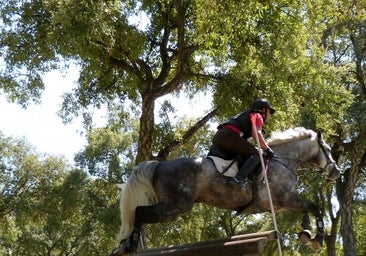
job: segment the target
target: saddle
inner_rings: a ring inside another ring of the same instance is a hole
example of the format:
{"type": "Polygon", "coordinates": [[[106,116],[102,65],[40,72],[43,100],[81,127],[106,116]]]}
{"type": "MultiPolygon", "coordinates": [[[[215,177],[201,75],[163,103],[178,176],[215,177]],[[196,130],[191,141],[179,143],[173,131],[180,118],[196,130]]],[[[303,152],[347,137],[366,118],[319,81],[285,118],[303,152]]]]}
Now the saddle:
{"type": "MultiPolygon", "coordinates": [[[[221,174],[227,177],[235,177],[239,171],[240,165],[239,167],[239,162],[240,160],[236,158],[227,160],[217,156],[212,155],[208,155],[207,158],[211,159],[215,166],[217,171],[221,174]]],[[[253,171],[249,178],[253,181],[256,182],[262,182],[264,179],[264,172],[262,169],[260,164],[256,164],[256,166],[249,167],[249,168],[253,168],[253,171]]]]}
{"type": "Polygon", "coordinates": [[[239,166],[238,161],[237,159],[233,159],[227,160],[216,156],[210,155],[206,157],[210,159],[213,161],[213,162],[218,172],[223,175],[229,177],[235,177],[237,174],[239,170],[239,166]]]}

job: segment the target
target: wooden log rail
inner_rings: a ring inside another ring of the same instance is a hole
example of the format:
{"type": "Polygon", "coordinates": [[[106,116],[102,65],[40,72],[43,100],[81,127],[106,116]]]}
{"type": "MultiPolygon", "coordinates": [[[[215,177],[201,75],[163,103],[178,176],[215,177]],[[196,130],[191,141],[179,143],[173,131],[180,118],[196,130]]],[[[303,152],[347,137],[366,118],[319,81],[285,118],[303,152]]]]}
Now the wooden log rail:
{"type": "Polygon", "coordinates": [[[190,243],[181,245],[173,245],[161,248],[147,249],[135,254],[139,256],[170,255],[179,256],[226,256],[230,255],[251,256],[256,256],[263,252],[268,242],[279,239],[281,233],[274,231],[269,231],[256,233],[239,235],[230,237],[213,240],[194,243],[190,243]]]}

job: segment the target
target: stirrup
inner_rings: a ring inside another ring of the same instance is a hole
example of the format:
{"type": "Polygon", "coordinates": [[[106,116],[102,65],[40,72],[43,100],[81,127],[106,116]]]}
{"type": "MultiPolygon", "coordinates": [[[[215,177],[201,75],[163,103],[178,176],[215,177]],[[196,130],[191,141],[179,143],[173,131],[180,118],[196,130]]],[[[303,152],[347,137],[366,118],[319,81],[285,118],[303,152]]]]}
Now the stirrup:
{"type": "Polygon", "coordinates": [[[231,180],[231,182],[237,185],[242,189],[243,189],[247,190],[249,186],[248,181],[246,180],[240,180],[236,177],[233,177],[231,180]]]}
{"type": "Polygon", "coordinates": [[[241,189],[245,190],[249,190],[250,186],[248,181],[246,180],[244,181],[243,181],[240,187],[241,189]]]}

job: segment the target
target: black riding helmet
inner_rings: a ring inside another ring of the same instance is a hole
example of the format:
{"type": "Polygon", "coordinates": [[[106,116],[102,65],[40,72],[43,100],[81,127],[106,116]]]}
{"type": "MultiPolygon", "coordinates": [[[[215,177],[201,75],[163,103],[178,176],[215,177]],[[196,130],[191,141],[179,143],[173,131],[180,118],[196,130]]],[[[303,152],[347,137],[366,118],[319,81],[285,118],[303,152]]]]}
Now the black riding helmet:
{"type": "Polygon", "coordinates": [[[261,110],[263,108],[268,108],[270,109],[270,113],[273,114],[275,113],[275,110],[269,102],[268,100],[264,99],[257,99],[257,100],[253,102],[252,106],[252,110],[261,110]]]}

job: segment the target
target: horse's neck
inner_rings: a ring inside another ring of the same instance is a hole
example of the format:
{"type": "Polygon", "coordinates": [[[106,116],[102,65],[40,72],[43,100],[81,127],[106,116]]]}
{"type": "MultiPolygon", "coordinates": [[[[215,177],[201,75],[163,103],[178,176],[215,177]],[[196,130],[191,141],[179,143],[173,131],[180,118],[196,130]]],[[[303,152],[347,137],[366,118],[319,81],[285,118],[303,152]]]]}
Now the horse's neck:
{"type": "Polygon", "coordinates": [[[295,141],[282,144],[272,147],[275,153],[280,159],[280,161],[286,163],[287,166],[295,171],[301,163],[308,162],[316,156],[317,152],[317,148],[314,141],[309,139],[305,139],[303,140],[295,141]]]}

